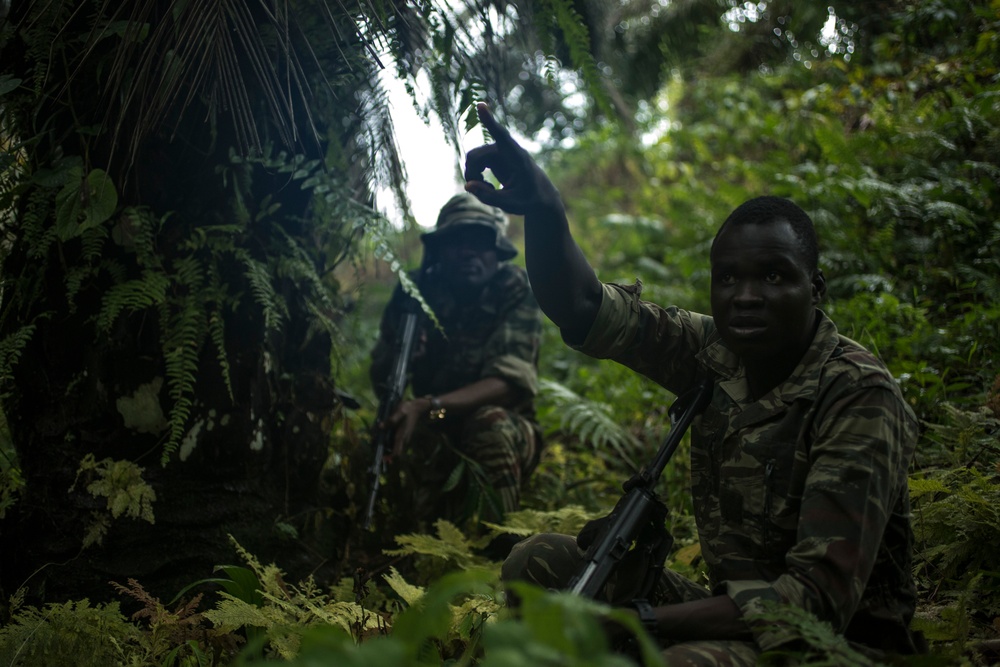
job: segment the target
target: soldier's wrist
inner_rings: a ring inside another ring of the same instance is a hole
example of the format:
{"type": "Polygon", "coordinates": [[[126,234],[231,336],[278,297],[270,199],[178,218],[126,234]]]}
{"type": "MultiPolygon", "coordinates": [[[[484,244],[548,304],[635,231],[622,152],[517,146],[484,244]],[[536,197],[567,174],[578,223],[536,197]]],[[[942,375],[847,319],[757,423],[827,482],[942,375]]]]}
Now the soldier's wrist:
{"type": "Polygon", "coordinates": [[[435,421],[443,419],[446,414],[446,409],[443,407],[439,398],[433,395],[429,395],[424,398],[428,401],[429,406],[427,411],[428,417],[431,421],[435,421]]]}
{"type": "Polygon", "coordinates": [[[636,612],[641,624],[650,635],[655,638],[659,636],[660,632],[659,623],[653,607],[646,599],[637,599],[632,601],[632,606],[636,612]]]}

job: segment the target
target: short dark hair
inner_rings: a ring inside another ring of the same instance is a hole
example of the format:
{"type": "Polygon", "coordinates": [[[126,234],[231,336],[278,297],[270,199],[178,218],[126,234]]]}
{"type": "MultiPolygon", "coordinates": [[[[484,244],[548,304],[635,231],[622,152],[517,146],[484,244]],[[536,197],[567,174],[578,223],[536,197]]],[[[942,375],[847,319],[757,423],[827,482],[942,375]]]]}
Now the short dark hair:
{"type": "Polygon", "coordinates": [[[789,222],[798,241],[810,271],[815,271],[818,267],[819,254],[818,240],[813,221],[805,211],[790,200],[775,196],[761,196],[746,201],[735,209],[718,229],[712,244],[713,249],[721,233],[729,226],[747,224],[769,224],[780,221],[789,222]]]}

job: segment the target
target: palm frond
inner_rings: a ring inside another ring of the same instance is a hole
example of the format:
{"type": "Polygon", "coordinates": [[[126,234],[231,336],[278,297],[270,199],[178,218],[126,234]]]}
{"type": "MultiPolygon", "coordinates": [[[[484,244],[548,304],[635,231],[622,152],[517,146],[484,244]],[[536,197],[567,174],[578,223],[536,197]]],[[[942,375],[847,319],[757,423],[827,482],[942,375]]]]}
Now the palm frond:
{"type": "Polygon", "coordinates": [[[372,6],[362,13],[341,2],[316,1],[323,20],[318,26],[300,24],[297,15],[317,16],[314,12],[294,12],[278,0],[201,0],[161,2],[154,0],[135,0],[120,3],[107,0],[98,7],[83,59],[97,52],[109,35],[119,37],[105,83],[105,95],[108,101],[104,125],[112,129],[117,143],[126,145],[129,158],[133,160],[142,141],[163,127],[170,127],[175,134],[197,102],[204,103],[210,120],[228,113],[241,152],[261,151],[266,126],[275,129],[281,142],[290,147],[306,144],[321,145],[324,136],[313,110],[321,85],[331,97],[337,97],[334,71],[357,72],[358,43],[375,67],[382,68],[376,46],[385,41],[386,24],[372,6]]]}

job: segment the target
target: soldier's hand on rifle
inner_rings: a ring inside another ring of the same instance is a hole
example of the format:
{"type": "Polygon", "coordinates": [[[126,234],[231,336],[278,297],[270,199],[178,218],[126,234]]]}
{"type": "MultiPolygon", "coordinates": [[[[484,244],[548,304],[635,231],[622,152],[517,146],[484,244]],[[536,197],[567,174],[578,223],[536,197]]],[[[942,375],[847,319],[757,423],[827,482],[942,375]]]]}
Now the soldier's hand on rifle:
{"type": "Polygon", "coordinates": [[[391,456],[397,456],[401,454],[411,438],[418,423],[429,411],[431,406],[429,400],[425,398],[416,398],[399,403],[394,413],[390,416],[388,426],[393,432],[393,444],[391,456]]]}
{"type": "Polygon", "coordinates": [[[562,205],[558,191],[546,175],[525,149],[516,142],[505,128],[497,122],[485,103],[478,103],[477,110],[480,120],[492,137],[495,143],[475,148],[468,152],[464,174],[466,181],[465,189],[486,204],[498,207],[509,213],[521,215],[531,212],[541,213],[554,207],[561,209],[562,205]],[[503,187],[499,190],[485,181],[483,173],[489,168],[503,187]]]}

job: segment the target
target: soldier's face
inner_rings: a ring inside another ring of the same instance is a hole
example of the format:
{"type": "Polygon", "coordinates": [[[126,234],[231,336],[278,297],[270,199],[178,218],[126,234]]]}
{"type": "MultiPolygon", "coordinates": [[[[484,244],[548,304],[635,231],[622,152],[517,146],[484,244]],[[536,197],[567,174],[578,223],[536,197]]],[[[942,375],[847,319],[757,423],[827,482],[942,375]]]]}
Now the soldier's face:
{"type": "Polygon", "coordinates": [[[727,227],[717,239],[711,255],[711,296],[712,314],[723,341],[749,364],[773,363],[785,365],[797,363],[813,338],[816,308],[825,290],[822,274],[809,268],[805,255],[790,224],[784,220],[763,224],[744,224],[727,227]]]}
{"type": "Polygon", "coordinates": [[[468,229],[457,230],[441,240],[440,253],[442,268],[448,278],[454,282],[457,288],[478,288],[484,286],[496,273],[498,266],[498,260],[495,247],[496,243],[496,234],[491,229],[470,225],[468,229]]]}

